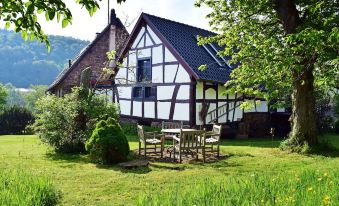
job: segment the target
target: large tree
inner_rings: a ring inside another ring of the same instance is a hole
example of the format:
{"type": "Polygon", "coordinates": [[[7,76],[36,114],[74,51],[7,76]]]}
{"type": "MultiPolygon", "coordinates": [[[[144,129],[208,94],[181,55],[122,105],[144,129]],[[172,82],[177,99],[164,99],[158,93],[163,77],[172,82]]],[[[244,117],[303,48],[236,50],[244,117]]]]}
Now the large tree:
{"type": "Polygon", "coordinates": [[[226,48],[218,53],[222,56],[228,55],[233,57],[231,62],[240,64],[231,74],[232,80],[225,84],[230,92],[238,92],[250,95],[264,97],[268,100],[282,100],[282,94],[290,91],[292,100],[292,129],[287,144],[293,148],[305,145],[313,146],[318,144],[317,132],[315,120],[315,103],[314,90],[315,86],[337,87],[339,72],[338,66],[339,42],[339,0],[214,0],[197,0],[196,5],[204,4],[213,9],[208,16],[211,26],[219,35],[207,38],[200,38],[200,44],[215,42],[226,48]]]}
{"type": "MultiPolygon", "coordinates": [[[[0,20],[4,21],[7,29],[14,25],[14,32],[21,32],[22,36],[25,40],[32,40],[36,38],[39,41],[46,43],[48,50],[50,49],[50,44],[47,36],[42,29],[38,19],[38,14],[44,14],[47,21],[52,20],[56,18],[58,22],[61,22],[62,27],[66,27],[68,24],[72,23],[72,14],[70,10],[65,3],[67,0],[0,0],[0,20]]],[[[91,16],[99,7],[98,2],[102,0],[73,0],[82,7],[85,7],[91,16]]],[[[119,3],[126,1],[124,0],[115,0],[119,3]]]]}

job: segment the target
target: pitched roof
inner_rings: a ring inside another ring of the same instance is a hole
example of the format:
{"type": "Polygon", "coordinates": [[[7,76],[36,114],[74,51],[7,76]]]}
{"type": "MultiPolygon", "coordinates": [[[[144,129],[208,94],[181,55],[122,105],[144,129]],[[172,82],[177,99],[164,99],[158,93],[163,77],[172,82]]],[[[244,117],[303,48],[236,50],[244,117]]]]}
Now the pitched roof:
{"type": "Polygon", "coordinates": [[[79,54],[73,59],[70,66],[69,65],[65,66],[63,70],[56,78],[48,88],[47,91],[51,91],[54,87],[61,83],[76,66],[83,58],[87,52],[91,51],[90,50],[105,33],[109,30],[111,25],[114,25],[119,28],[126,30],[126,29],[120,19],[116,17],[115,12],[112,8],[111,13],[110,22],[103,30],[103,31],[98,34],[95,39],[91,42],[85,47],[81,50],[79,54]]]}
{"type": "MultiPolygon", "coordinates": [[[[221,58],[216,55],[216,50],[221,50],[222,48],[215,44],[202,46],[198,46],[197,41],[197,36],[201,36],[205,37],[218,35],[210,31],[174,21],[148,14],[142,13],[133,32],[129,41],[133,41],[133,33],[138,31],[138,24],[144,21],[149,25],[164,43],[169,48],[188,71],[190,73],[197,79],[224,83],[230,78],[230,74],[234,66],[229,66],[225,60],[231,59],[228,57],[221,58]],[[207,64],[208,69],[201,71],[197,68],[201,67],[199,66],[207,64]]],[[[126,44],[125,50],[130,46],[131,42],[126,44]]]]}

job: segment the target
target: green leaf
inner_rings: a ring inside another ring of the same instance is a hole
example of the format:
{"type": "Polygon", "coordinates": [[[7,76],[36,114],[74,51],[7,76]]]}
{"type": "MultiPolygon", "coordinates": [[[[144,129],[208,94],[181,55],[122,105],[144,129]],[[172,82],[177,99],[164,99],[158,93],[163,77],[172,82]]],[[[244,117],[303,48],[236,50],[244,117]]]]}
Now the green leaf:
{"type": "Polygon", "coordinates": [[[52,20],[54,19],[55,15],[55,11],[53,10],[49,10],[48,13],[49,19],[52,20]]]}
{"type": "Polygon", "coordinates": [[[28,35],[26,30],[22,30],[21,34],[23,39],[26,41],[28,40],[28,35]]]}
{"type": "Polygon", "coordinates": [[[62,22],[62,28],[68,27],[67,26],[69,22],[68,19],[63,19],[62,22]]]}
{"type": "Polygon", "coordinates": [[[5,27],[5,29],[9,29],[10,27],[10,22],[6,22],[5,27]]]}
{"type": "Polygon", "coordinates": [[[30,35],[30,41],[33,41],[35,38],[35,36],[33,32],[31,32],[30,35]]]}
{"type": "Polygon", "coordinates": [[[57,22],[59,22],[61,17],[61,14],[59,13],[57,13],[57,22]]]}

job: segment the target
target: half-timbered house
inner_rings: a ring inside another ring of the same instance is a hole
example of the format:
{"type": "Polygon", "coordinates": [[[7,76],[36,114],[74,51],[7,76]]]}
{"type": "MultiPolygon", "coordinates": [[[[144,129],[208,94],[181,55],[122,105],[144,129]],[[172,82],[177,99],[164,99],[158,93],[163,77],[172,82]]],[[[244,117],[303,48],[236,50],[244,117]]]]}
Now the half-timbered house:
{"type": "Polygon", "coordinates": [[[239,107],[242,101],[249,101],[241,94],[225,95],[224,83],[230,78],[230,73],[236,65],[230,65],[228,57],[219,57],[216,52],[221,49],[215,44],[197,46],[197,36],[212,36],[216,34],[206,30],[147,14],[142,12],[120,55],[122,64],[115,77],[115,83],[113,87],[113,98],[120,106],[121,117],[151,122],[164,121],[182,121],[190,125],[197,125],[232,122],[241,120],[246,112],[268,112],[267,102],[263,101],[250,111],[245,111],[239,107]],[[206,64],[209,68],[202,72],[197,68],[206,64]]]}

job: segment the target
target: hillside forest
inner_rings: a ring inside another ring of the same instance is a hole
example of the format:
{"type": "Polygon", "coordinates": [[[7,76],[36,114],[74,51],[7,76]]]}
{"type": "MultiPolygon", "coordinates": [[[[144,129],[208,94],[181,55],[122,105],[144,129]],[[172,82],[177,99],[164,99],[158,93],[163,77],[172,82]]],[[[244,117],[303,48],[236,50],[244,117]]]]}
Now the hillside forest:
{"type": "Polygon", "coordinates": [[[44,43],[40,43],[36,41],[26,42],[22,39],[21,35],[7,30],[0,29],[0,83],[5,84],[11,83],[14,86],[18,88],[27,88],[31,85],[49,85],[67,64],[68,59],[73,59],[89,42],[73,38],[60,36],[50,36],[51,50],[49,54],[44,43]]]}

